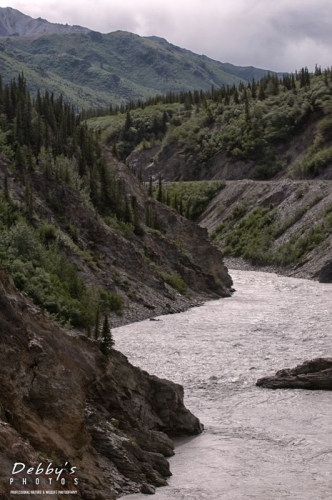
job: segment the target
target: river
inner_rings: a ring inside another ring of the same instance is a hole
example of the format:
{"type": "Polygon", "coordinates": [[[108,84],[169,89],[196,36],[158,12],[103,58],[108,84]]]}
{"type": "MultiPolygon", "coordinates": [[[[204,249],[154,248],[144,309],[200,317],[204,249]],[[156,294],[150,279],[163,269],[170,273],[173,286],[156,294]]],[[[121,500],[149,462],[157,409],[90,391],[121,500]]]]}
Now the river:
{"type": "MultiPolygon", "coordinates": [[[[210,302],[183,313],[160,317],[158,322],[145,321],[118,328],[113,331],[117,349],[127,355],[130,361],[151,373],[183,384],[185,391],[185,404],[205,425],[205,432],[197,437],[176,442],[176,454],[170,461],[173,474],[168,486],[157,490],[154,500],[326,500],[332,497],[332,393],[320,391],[280,390],[274,391],[255,387],[256,379],[318,356],[332,357],[332,285],[257,272],[231,271],[236,291],[233,297],[210,302]]],[[[143,499],[146,495],[129,495],[128,500],[143,499]]]]}

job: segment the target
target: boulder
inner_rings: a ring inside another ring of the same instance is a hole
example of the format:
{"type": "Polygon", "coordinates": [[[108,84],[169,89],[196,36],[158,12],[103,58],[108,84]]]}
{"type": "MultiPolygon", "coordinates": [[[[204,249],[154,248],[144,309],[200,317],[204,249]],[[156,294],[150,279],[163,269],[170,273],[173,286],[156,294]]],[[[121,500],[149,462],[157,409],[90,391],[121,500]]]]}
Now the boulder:
{"type": "Polygon", "coordinates": [[[316,358],[316,359],[304,362],[303,364],[299,365],[292,369],[284,369],[277,372],[276,375],[259,379],[256,383],[257,386],[272,389],[297,389],[320,390],[332,390],[332,358],[316,358]]]}

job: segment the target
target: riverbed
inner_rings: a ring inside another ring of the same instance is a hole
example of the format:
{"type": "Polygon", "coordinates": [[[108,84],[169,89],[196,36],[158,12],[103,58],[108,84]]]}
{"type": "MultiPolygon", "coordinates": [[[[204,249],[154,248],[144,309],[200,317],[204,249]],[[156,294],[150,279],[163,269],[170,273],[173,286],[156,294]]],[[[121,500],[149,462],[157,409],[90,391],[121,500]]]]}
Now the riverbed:
{"type": "MultiPolygon", "coordinates": [[[[305,280],[283,277],[267,273],[234,270],[230,271],[236,291],[232,297],[206,303],[183,313],[159,317],[159,321],[145,321],[128,325],[113,330],[116,347],[126,355],[132,363],[153,374],[183,384],[185,391],[185,404],[205,425],[205,432],[197,437],[176,442],[176,454],[170,461],[173,474],[168,487],[158,489],[154,499],[159,500],[326,500],[332,497],[332,393],[319,391],[283,390],[273,391],[255,387],[258,378],[318,356],[332,357],[332,285],[305,280]]],[[[147,497],[139,494],[129,496],[128,500],[142,499],[147,497]]]]}

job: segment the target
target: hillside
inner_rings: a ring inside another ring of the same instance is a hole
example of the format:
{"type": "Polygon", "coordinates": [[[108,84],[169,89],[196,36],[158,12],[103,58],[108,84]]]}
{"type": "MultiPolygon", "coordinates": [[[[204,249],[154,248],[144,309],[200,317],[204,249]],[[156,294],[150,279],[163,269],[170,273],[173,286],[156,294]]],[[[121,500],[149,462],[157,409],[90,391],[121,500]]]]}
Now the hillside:
{"type": "Polygon", "coordinates": [[[41,20],[33,20],[17,11],[1,9],[2,31],[0,39],[0,62],[2,78],[7,83],[19,73],[23,71],[28,81],[30,91],[35,94],[38,88],[42,91],[46,89],[58,95],[62,93],[78,110],[101,106],[106,106],[145,99],[160,94],[198,89],[207,90],[212,86],[237,85],[241,82],[247,82],[265,75],[268,71],[250,67],[239,67],[219,62],[178,47],[158,37],[142,37],[128,32],[118,31],[107,34],[101,34],[82,28],[57,25],[41,20]],[[20,36],[8,36],[17,32],[20,36]]]}
{"type": "MultiPolygon", "coordinates": [[[[183,406],[183,390],[181,386],[153,377],[129,364],[127,358],[113,348],[109,327],[186,309],[204,300],[231,296],[232,281],[222,261],[221,254],[209,241],[206,230],[197,226],[150,196],[143,184],[101,144],[99,134],[93,133],[62,98],[39,93],[33,104],[24,76],[20,75],[17,80],[0,87],[1,122],[0,127],[0,366],[0,499],[10,499],[9,481],[14,461],[36,466],[77,467],[77,498],[108,500],[133,492],[151,493],[171,475],[166,457],[173,455],[172,435],[195,435],[202,430],[201,423],[183,406]]],[[[54,498],[58,496],[37,494],[33,498],[54,498]]],[[[16,481],[14,491],[22,489],[16,481]]]]}
{"type": "Polygon", "coordinates": [[[257,266],[268,266],[272,269],[279,269],[288,274],[325,280],[324,273],[331,261],[331,217],[332,143],[331,139],[332,121],[332,74],[330,68],[323,72],[318,67],[312,76],[304,69],[294,75],[288,75],[279,80],[271,75],[240,89],[215,90],[203,95],[187,93],[171,103],[165,99],[151,106],[133,109],[127,114],[90,119],[91,127],[97,128],[116,154],[124,159],[136,174],[146,181],[159,179],[159,189],[154,189],[155,196],[207,229],[224,256],[240,257],[257,266]]]}
{"type": "MultiPolygon", "coordinates": [[[[318,180],[296,181],[289,179],[283,179],[278,181],[254,181],[250,180],[228,181],[225,187],[211,202],[199,219],[200,225],[208,229],[213,242],[221,249],[225,257],[241,258],[255,266],[266,266],[267,270],[281,272],[290,276],[317,279],[323,282],[332,282],[332,276],[330,270],[332,259],[332,188],[331,181],[318,180]]],[[[236,264],[236,260],[231,260],[232,264],[236,264]]]]}
{"type": "Polygon", "coordinates": [[[0,263],[12,273],[16,285],[30,295],[38,305],[50,312],[60,321],[85,330],[94,329],[96,315],[112,313],[114,324],[179,310],[204,297],[228,296],[231,281],[222,263],[220,253],[210,245],[206,232],[150,197],[144,187],[125,166],[115,159],[110,152],[101,148],[98,135],[92,134],[62,99],[52,100],[49,95],[39,96],[36,105],[32,107],[25,81],[21,76],[18,82],[3,88],[4,101],[2,108],[8,119],[2,123],[0,170],[0,263]]]}
{"type": "MultiPolygon", "coordinates": [[[[183,406],[183,390],[181,386],[152,376],[129,364],[127,358],[113,349],[106,355],[101,352],[96,341],[61,328],[42,312],[23,294],[18,292],[7,273],[0,269],[0,339],[1,343],[0,362],[1,393],[0,398],[0,496],[2,500],[9,500],[13,496],[9,491],[40,491],[28,495],[32,499],[59,499],[61,494],[55,491],[76,491],[76,498],[84,500],[113,500],[122,495],[137,492],[153,493],[156,486],[164,486],[171,473],[166,458],[174,454],[174,445],[168,435],[193,435],[201,432],[201,423],[183,406]],[[22,477],[12,475],[13,465],[18,462],[34,469],[33,474],[25,475],[27,483],[22,486],[22,477]],[[36,473],[38,463],[45,471],[47,467],[62,471],[59,476],[36,473]],[[67,473],[74,468],[74,477],[67,473]],[[9,485],[10,477],[14,482],[9,485]],[[34,481],[39,478],[40,484],[34,481]]],[[[62,493],[61,498],[73,497],[62,493]]]]}
{"type": "Polygon", "coordinates": [[[330,136],[332,119],[332,86],[330,69],[323,74],[317,69],[317,74],[310,77],[304,71],[280,80],[273,76],[265,77],[259,82],[237,88],[215,90],[201,94],[189,92],[172,100],[160,99],[151,105],[130,110],[131,124],[131,136],[124,137],[123,130],[127,114],[96,118],[90,121],[91,126],[99,129],[109,145],[116,148],[119,156],[135,169],[141,169],[144,181],[148,181],[151,174],[155,180],[160,172],[164,181],[253,178],[261,180],[288,175],[296,179],[318,177],[328,179],[332,177],[331,161],[332,153],[330,136]],[[311,78],[307,84],[303,78],[311,78]]]}

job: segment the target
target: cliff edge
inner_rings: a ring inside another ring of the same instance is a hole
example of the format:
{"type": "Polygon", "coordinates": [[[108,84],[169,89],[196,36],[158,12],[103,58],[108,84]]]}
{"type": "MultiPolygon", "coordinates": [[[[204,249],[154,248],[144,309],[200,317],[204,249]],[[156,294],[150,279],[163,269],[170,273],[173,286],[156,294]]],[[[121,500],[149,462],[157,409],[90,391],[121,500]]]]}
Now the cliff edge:
{"type": "MultiPolygon", "coordinates": [[[[171,475],[166,457],[173,455],[173,444],[168,436],[201,433],[201,423],[183,405],[183,387],[168,381],[159,379],[131,365],[125,356],[114,350],[107,357],[102,354],[96,342],[83,335],[72,336],[70,332],[56,325],[34,305],[26,295],[17,291],[10,276],[6,271],[0,270],[0,378],[1,384],[0,407],[0,499],[11,499],[10,489],[22,490],[21,479],[12,474],[15,462],[26,468],[48,467],[66,467],[67,471],[75,469],[75,475],[65,475],[66,487],[77,489],[76,498],[94,500],[110,500],[124,494],[134,492],[153,492],[155,486],[165,485],[167,476],[171,475]],[[11,487],[9,480],[14,477],[11,487]],[[74,476],[78,485],[73,484],[74,476]]],[[[56,477],[41,475],[41,489],[45,491],[45,481],[53,478],[52,489],[60,488],[56,477]]],[[[33,484],[36,477],[32,472],[24,489],[36,489],[33,484]]],[[[42,493],[28,498],[59,498],[56,494],[47,496],[42,493]]],[[[72,495],[61,495],[62,499],[72,495]]]]}

